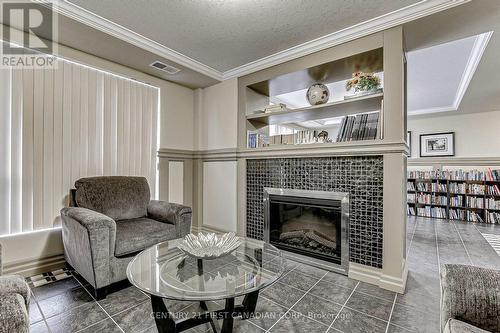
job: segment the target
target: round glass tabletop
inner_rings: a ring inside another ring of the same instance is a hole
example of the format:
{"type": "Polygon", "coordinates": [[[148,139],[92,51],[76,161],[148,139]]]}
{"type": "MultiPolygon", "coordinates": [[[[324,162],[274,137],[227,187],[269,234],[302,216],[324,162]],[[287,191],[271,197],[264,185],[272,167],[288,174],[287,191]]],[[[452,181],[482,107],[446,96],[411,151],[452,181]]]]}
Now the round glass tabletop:
{"type": "Polygon", "coordinates": [[[129,264],[127,268],[127,277],[133,285],[147,293],[168,299],[205,301],[231,298],[241,296],[263,288],[273,283],[284,273],[284,261],[281,251],[266,242],[242,238],[242,244],[231,254],[213,260],[197,259],[187,255],[177,248],[178,240],[174,240],[161,243],[147,249],[136,256],[129,264]]]}

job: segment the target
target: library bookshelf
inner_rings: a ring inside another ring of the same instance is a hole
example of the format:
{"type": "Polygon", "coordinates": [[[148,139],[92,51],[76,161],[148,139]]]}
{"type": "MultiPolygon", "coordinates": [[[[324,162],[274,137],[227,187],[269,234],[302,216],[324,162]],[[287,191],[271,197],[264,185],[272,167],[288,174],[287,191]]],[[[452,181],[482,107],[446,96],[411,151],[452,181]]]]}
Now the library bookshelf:
{"type": "Polygon", "coordinates": [[[410,173],[407,182],[407,213],[411,216],[417,216],[482,223],[500,223],[500,179],[483,179],[485,180],[430,177],[420,178],[410,173]]]}

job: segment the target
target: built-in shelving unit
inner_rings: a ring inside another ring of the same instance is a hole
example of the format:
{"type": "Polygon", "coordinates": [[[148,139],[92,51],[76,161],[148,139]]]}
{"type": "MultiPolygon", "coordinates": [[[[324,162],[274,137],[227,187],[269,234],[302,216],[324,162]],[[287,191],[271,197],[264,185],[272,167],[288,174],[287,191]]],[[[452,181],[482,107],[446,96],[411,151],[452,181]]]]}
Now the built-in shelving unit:
{"type": "Polygon", "coordinates": [[[407,185],[407,211],[408,215],[413,215],[427,217],[483,223],[500,223],[500,179],[469,180],[467,179],[427,178],[409,177],[407,185]]]}
{"type": "Polygon", "coordinates": [[[331,145],[337,142],[370,141],[383,139],[383,77],[384,73],[383,48],[377,47],[307,68],[277,75],[262,81],[255,82],[244,87],[244,104],[247,139],[245,147],[252,149],[264,149],[270,146],[325,144],[331,145]],[[347,80],[351,79],[353,74],[358,71],[374,73],[382,80],[380,89],[372,94],[356,96],[353,92],[347,92],[345,86],[347,80]],[[314,83],[322,83],[328,86],[330,91],[330,98],[328,103],[310,106],[306,98],[307,89],[314,83]],[[273,105],[283,105],[283,107],[270,112],[268,108],[273,105]],[[368,118],[367,114],[374,114],[368,118]]]}

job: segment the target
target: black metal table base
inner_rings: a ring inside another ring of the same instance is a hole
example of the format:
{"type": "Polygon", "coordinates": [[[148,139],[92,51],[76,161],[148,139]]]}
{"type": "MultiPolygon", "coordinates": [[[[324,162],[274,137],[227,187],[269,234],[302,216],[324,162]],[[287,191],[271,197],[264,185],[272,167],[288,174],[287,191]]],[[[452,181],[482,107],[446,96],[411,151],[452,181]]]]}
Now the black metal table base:
{"type": "Polygon", "coordinates": [[[217,311],[209,312],[206,303],[202,301],[200,303],[201,308],[207,312],[201,314],[187,319],[181,320],[176,322],[167,308],[162,298],[157,296],[151,295],[152,307],[157,328],[159,333],[174,333],[181,332],[199,325],[206,323],[210,323],[214,333],[217,333],[215,324],[213,318],[218,320],[223,318],[223,324],[220,333],[232,333],[234,321],[234,317],[241,317],[245,319],[251,318],[255,312],[259,291],[255,291],[248,294],[244,297],[242,305],[235,306],[235,298],[226,299],[225,304],[225,308],[217,311]]]}

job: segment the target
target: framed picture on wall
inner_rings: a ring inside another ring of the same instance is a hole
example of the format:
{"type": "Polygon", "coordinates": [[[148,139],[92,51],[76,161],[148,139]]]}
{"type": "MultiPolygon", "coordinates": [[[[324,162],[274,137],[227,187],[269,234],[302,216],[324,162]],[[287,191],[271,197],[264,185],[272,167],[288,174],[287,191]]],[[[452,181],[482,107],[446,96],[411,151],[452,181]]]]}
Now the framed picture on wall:
{"type": "Polygon", "coordinates": [[[411,157],[412,153],[411,136],[412,131],[411,133],[411,131],[407,131],[407,137],[406,142],[409,147],[409,157],[411,157]]]}
{"type": "Polygon", "coordinates": [[[453,156],[455,155],[454,146],[454,132],[450,132],[446,133],[442,133],[424,134],[420,135],[420,157],[434,157],[453,156]]]}

